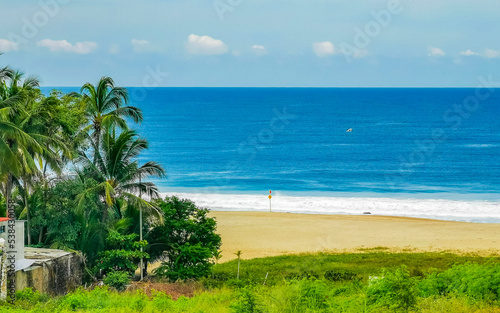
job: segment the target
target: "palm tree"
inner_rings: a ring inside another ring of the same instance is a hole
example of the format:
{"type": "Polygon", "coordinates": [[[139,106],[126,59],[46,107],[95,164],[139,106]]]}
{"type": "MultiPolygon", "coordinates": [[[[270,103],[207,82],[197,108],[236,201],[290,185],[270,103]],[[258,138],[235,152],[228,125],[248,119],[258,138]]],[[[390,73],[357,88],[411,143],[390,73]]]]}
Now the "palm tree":
{"type": "Polygon", "coordinates": [[[122,218],[123,204],[138,207],[142,206],[146,213],[153,214],[161,219],[161,210],[147,201],[138,196],[141,193],[150,199],[158,198],[159,193],[155,183],[143,181],[149,177],[165,177],[165,171],[158,163],[150,161],[140,166],[136,158],[142,151],[148,148],[147,141],[138,137],[138,133],[134,130],[123,130],[118,136],[114,129],[106,129],[102,137],[101,148],[97,147],[96,142],[92,142],[94,153],[94,160],[89,159],[86,154],[82,153],[79,161],[83,166],[83,172],[97,182],[95,186],[86,190],[85,193],[79,195],[78,200],[80,206],[86,194],[98,193],[106,208],[102,214],[102,222],[106,221],[109,210],[113,209],[118,218],[122,218]]]}
{"type": "Polygon", "coordinates": [[[30,227],[30,214],[28,205],[29,191],[29,186],[33,178],[37,176],[40,171],[38,167],[44,161],[48,163],[53,170],[58,170],[59,153],[64,154],[68,153],[63,141],[57,137],[46,133],[45,122],[53,118],[37,101],[41,94],[37,88],[40,82],[34,76],[23,79],[24,73],[17,71],[10,74],[8,85],[5,80],[1,87],[0,118],[0,140],[0,158],[3,162],[0,168],[0,180],[3,186],[2,191],[8,203],[14,182],[23,190],[25,208],[23,213],[27,215],[27,226],[28,244],[31,244],[30,227]]]}
{"type": "Polygon", "coordinates": [[[117,126],[122,129],[128,129],[125,118],[131,118],[136,124],[143,120],[142,112],[139,108],[131,106],[123,106],[123,104],[128,104],[128,93],[126,89],[121,87],[116,87],[113,80],[109,77],[102,77],[95,87],[90,83],[84,84],[80,91],[86,106],[86,114],[91,123],[90,127],[92,131],[92,137],[96,147],[100,147],[100,143],[102,132],[104,128],[110,128],[113,126],[117,126]]]}
{"type": "MultiPolygon", "coordinates": [[[[28,150],[35,153],[40,153],[44,150],[41,144],[32,136],[24,131],[20,122],[19,115],[23,101],[27,98],[27,92],[19,84],[22,78],[22,74],[5,67],[0,72],[0,166],[0,180],[2,187],[2,192],[6,200],[8,206],[14,181],[13,177],[19,177],[24,170],[26,171],[27,167],[33,164],[33,160],[29,155],[28,150]]],[[[25,87],[29,87],[36,84],[31,81],[25,87]]]]}
{"type": "Polygon", "coordinates": [[[64,165],[62,157],[71,158],[70,152],[66,147],[61,138],[55,134],[51,135],[45,131],[49,129],[41,130],[37,130],[37,124],[44,122],[44,116],[36,112],[29,112],[23,120],[22,125],[25,131],[37,140],[41,144],[42,150],[37,153],[31,149],[27,149],[18,155],[21,160],[29,160],[29,162],[23,163],[21,172],[19,175],[21,182],[14,176],[14,181],[22,192],[24,199],[24,209],[21,215],[25,214],[27,222],[26,224],[28,245],[31,245],[31,226],[30,222],[31,218],[29,204],[28,200],[33,189],[32,187],[36,181],[46,182],[46,176],[45,174],[47,166],[55,173],[59,175],[64,165]]]}
{"type": "Polygon", "coordinates": [[[14,177],[19,177],[26,169],[25,165],[32,165],[34,160],[29,154],[25,153],[29,150],[36,153],[42,153],[43,149],[41,144],[29,134],[25,132],[16,125],[8,121],[0,120],[0,179],[2,187],[2,192],[8,206],[13,185],[14,177]]]}
{"type": "Polygon", "coordinates": [[[240,268],[240,264],[242,252],[243,251],[239,250],[235,253],[233,253],[237,256],[238,260],[237,276],[237,280],[239,280],[240,268]]]}
{"type": "MultiPolygon", "coordinates": [[[[13,71],[8,66],[4,66],[6,67],[0,68],[0,85],[4,83],[4,81],[12,77],[13,71]]],[[[4,53],[0,53],[1,56],[4,53]]]]}
{"type": "Polygon", "coordinates": [[[0,84],[2,84],[7,80],[11,78],[13,74],[13,70],[11,70],[8,66],[4,66],[6,67],[0,68],[0,84]]]}
{"type": "Polygon", "coordinates": [[[214,254],[215,264],[217,265],[219,260],[223,257],[222,252],[222,250],[217,250],[214,254]]]}

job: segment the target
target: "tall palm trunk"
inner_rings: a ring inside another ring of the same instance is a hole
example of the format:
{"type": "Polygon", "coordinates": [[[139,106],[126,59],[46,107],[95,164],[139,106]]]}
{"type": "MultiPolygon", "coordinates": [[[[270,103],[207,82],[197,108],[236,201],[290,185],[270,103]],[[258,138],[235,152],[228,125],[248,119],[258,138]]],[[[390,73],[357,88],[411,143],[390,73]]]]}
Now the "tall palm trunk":
{"type": "Polygon", "coordinates": [[[24,197],[24,201],[26,206],[27,218],[27,236],[28,246],[32,245],[31,244],[30,224],[30,215],[28,199],[28,189],[26,181],[26,179],[23,179],[24,197]]]}
{"type": "Polygon", "coordinates": [[[6,217],[9,217],[9,204],[11,196],[11,184],[12,176],[9,174],[7,174],[7,177],[5,185],[5,194],[4,194],[6,202],[6,212],[5,210],[6,217]]]}
{"type": "MultiPolygon", "coordinates": [[[[47,208],[47,201],[48,184],[47,177],[46,173],[48,164],[46,161],[43,167],[42,177],[43,181],[43,202],[44,206],[43,207],[45,211],[47,208]]],[[[44,226],[41,226],[39,232],[38,244],[40,245],[41,241],[42,243],[43,236],[44,226]]]]}
{"type": "Polygon", "coordinates": [[[38,244],[40,244],[42,242],[43,234],[44,227],[42,227],[44,226],[40,227],[39,231],[38,244]]]}
{"type": "Polygon", "coordinates": [[[101,129],[100,125],[96,125],[94,131],[95,141],[95,145],[94,158],[93,163],[96,164],[97,164],[97,160],[99,153],[98,149],[100,148],[100,143],[101,129]]]}

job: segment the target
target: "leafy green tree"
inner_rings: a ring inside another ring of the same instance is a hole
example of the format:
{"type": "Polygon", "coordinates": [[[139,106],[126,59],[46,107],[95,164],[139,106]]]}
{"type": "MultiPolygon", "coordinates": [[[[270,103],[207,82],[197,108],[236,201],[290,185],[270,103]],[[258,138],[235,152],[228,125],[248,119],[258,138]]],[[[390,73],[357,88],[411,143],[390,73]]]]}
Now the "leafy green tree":
{"type": "Polygon", "coordinates": [[[139,266],[137,265],[141,258],[148,259],[149,255],[145,252],[141,252],[141,248],[147,247],[147,241],[137,241],[138,234],[123,235],[115,231],[110,231],[106,240],[107,246],[105,251],[98,253],[100,257],[97,262],[96,269],[100,270],[102,275],[106,275],[107,273],[119,271],[124,272],[128,272],[131,276],[139,266]]]}
{"type": "Polygon", "coordinates": [[[154,203],[162,209],[164,216],[164,223],[160,225],[155,224],[154,221],[150,223],[150,230],[146,237],[149,243],[146,251],[150,254],[151,261],[162,261],[162,265],[157,269],[155,273],[173,280],[181,279],[196,278],[209,275],[212,264],[211,260],[216,256],[221,244],[221,237],[216,232],[216,219],[208,216],[208,209],[199,208],[194,203],[189,200],[184,199],[182,200],[176,197],[168,197],[164,200],[158,199],[154,203]]]}

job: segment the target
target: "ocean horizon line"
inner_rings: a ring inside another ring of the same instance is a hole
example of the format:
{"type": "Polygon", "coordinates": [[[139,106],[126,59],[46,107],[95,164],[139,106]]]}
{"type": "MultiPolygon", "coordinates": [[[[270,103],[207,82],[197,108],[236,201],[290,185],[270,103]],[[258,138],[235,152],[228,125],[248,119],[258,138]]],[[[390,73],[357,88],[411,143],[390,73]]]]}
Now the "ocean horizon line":
{"type": "MultiPolygon", "coordinates": [[[[191,88],[202,89],[475,89],[479,86],[412,86],[382,86],[378,87],[372,86],[348,86],[344,87],[338,86],[273,86],[159,86],[155,87],[135,86],[124,86],[124,88],[135,88],[158,89],[178,88],[187,89],[191,88]]],[[[41,88],[81,88],[81,86],[41,86],[41,88]]],[[[500,87],[487,87],[493,89],[500,89],[500,87]]]]}

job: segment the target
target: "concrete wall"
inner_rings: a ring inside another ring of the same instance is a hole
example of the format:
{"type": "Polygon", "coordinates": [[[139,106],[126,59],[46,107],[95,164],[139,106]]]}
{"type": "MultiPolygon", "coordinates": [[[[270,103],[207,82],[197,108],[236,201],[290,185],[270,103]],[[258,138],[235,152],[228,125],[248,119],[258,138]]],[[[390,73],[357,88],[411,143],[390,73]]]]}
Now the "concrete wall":
{"type": "Polygon", "coordinates": [[[16,289],[21,290],[25,288],[30,287],[43,293],[54,295],[64,295],[82,285],[82,262],[81,257],[74,253],[68,253],[68,254],[58,258],[37,262],[30,267],[16,272],[16,289]]]}

